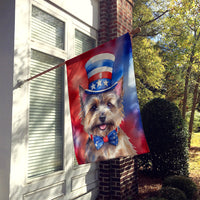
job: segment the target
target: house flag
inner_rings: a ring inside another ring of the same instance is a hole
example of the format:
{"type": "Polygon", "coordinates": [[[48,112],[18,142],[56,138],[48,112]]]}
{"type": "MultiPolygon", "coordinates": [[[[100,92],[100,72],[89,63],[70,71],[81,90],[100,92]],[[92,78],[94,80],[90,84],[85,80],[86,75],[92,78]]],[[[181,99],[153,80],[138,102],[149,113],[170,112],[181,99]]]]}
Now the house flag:
{"type": "Polygon", "coordinates": [[[76,57],[67,61],[66,62],[67,69],[68,87],[71,121],[75,153],[78,164],[83,164],[116,158],[124,156],[143,154],[149,152],[142,125],[140,112],[136,88],[133,63],[131,41],[128,33],[120,37],[110,41],[76,57]]]}

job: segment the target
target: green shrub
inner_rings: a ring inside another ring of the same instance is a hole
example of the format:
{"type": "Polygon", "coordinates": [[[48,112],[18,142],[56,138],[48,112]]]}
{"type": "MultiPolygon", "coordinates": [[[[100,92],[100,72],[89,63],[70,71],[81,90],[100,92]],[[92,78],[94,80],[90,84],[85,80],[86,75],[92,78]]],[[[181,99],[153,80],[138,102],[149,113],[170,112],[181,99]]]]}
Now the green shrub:
{"type": "Polygon", "coordinates": [[[135,158],[137,162],[138,169],[144,172],[149,175],[151,175],[152,169],[152,163],[151,154],[149,153],[145,153],[147,154],[142,154],[135,156],[135,158]]]}
{"type": "Polygon", "coordinates": [[[167,200],[167,199],[160,197],[152,197],[150,198],[145,199],[147,200],[167,200]]]}
{"type": "MultiPolygon", "coordinates": [[[[144,163],[144,170],[149,170],[150,170],[153,175],[161,177],[165,177],[171,175],[188,175],[188,133],[183,119],[179,110],[176,105],[164,99],[159,98],[155,98],[146,104],[141,111],[142,119],[144,130],[146,137],[150,150],[150,154],[145,157],[143,161],[148,164],[145,165],[152,168],[150,169],[146,169],[144,163]]],[[[138,157],[138,159],[143,159],[142,157],[138,157]]]]}
{"type": "Polygon", "coordinates": [[[187,200],[186,196],[184,192],[177,188],[169,187],[163,187],[160,191],[160,197],[166,198],[168,200],[187,200]]]}
{"type": "Polygon", "coordinates": [[[183,191],[185,194],[188,200],[196,200],[197,198],[197,187],[196,185],[190,178],[182,176],[172,176],[165,178],[163,182],[163,187],[169,186],[172,187],[177,188],[183,191]]]}

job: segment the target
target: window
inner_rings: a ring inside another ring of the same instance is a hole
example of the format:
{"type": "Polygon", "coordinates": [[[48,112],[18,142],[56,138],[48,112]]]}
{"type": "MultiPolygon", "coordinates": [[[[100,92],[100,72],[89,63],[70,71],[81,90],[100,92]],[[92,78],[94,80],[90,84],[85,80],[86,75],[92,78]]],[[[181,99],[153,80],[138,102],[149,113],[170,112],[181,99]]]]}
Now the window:
{"type": "MultiPolygon", "coordinates": [[[[48,174],[63,169],[63,150],[64,110],[64,66],[51,71],[30,81],[29,123],[28,148],[28,178],[36,177],[48,174]]],[[[64,49],[64,23],[52,16],[33,6],[32,14],[31,37],[38,42],[42,42],[44,45],[48,45],[62,49],[64,49]]],[[[31,50],[30,73],[31,77],[63,62],[63,60],[52,55],[47,54],[34,49],[31,50]]]]}
{"type": "MultiPolygon", "coordinates": [[[[63,158],[64,124],[64,67],[59,68],[51,71],[30,81],[29,121],[28,142],[28,169],[27,174],[28,178],[39,177],[63,169],[63,158]]],[[[32,7],[31,28],[31,38],[32,42],[39,45],[40,47],[35,46],[31,49],[30,72],[31,77],[63,62],[63,60],[52,54],[41,52],[40,46],[46,46],[50,50],[47,52],[54,52],[56,47],[57,51],[63,51],[65,48],[65,23],[53,16],[34,6],[32,7]]],[[[91,49],[96,47],[96,40],[93,38],[75,29],[75,55],[78,55],[91,49]]],[[[75,160],[75,166],[77,163],[75,158],[75,160]]]]}

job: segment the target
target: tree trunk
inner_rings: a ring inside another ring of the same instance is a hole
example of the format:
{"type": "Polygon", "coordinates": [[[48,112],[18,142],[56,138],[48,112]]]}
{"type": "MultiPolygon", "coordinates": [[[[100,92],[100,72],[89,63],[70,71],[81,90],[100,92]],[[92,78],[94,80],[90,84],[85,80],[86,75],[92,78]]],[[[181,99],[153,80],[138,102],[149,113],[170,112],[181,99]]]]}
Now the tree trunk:
{"type": "Polygon", "coordinates": [[[190,66],[188,67],[185,81],[184,96],[183,103],[182,112],[182,116],[184,120],[185,118],[186,113],[187,99],[187,95],[189,80],[192,68],[192,65],[194,60],[194,56],[196,48],[197,42],[199,40],[200,36],[200,31],[198,35],[195,34],[198,32],[194,31],[194,33],[195,43],[193,44],[191,53],[190,58],[190,66]]]}
{"type": "Polygon", "coordinates": [[[189,148],[191,143],[191,139],[193,128],[194,116],[197,103],[198,89],[200,82],[200,73],[198,76],[197,82],[195,86],[193,98],[193,101],[191,113],[189,125],[189,142],[188,140],[189,148]]]}
{"type": "Polygon", "coordinates": [[[185,81],[184,96],[183,100],[182,115],[183,119],[185,119],[186,112],[187,98],[187,93],[188,89],[189,79],[192,67],[192,65],[190,65],[187,70],[185,81]]]}
{"type": "Polygon", "coordinates": [[[200,90],[198,96],[197,100],[197,104],[199,104],[200,106],[200,90]]]}

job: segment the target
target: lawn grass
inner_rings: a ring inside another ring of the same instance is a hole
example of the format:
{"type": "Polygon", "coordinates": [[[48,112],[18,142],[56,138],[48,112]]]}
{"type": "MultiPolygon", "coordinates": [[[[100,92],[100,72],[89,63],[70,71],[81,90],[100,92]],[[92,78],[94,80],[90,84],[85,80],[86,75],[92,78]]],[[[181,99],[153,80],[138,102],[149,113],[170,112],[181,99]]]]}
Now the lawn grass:
{"type": "Polygon", "coordinates": [[[189,162],[189,170],[195,171],[199,171],[200,173],[200,133],[193,133],[191,141],[190,157],[189,162]]]}
{"type": "Polygon", "coordinates": [[[200,190],[200,133],[193,133],[191,141],[191,147],[189,151],[189,169],[190,177],[192,178],[199,188],[200,190]]]}
{"type": "Polygon", "coordinates": [[[200,132],[198,133],[194,133],[192,134],[191,143],[191,147],[200,147],[200,132]]]}

